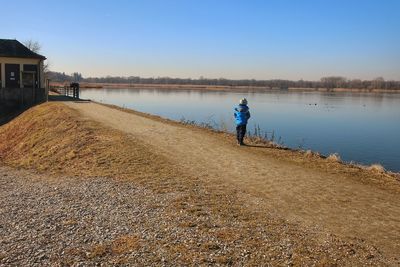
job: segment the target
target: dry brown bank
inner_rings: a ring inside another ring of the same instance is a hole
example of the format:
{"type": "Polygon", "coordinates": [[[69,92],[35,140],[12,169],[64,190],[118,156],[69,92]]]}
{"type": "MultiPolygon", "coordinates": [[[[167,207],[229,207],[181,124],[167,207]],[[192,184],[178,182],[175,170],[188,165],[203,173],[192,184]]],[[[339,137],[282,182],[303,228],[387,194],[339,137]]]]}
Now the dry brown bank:
{"type": "MultiPolygon", "coordinates": [[[[103,88],[120,89],[124,89],[131,88],[129,89],[169,90],[195,90],[202,91],[200,90],[211,91],[238,92],[258,92],[281,91],[281,88],[273,88],[262,86],[237,86],[215,85],[206,85],[184,84],[151,84],[107,83],[81,83],[81,88],[92,88],[96,89],[103,88]]],[[[374,93],[400,93],[400,90],[396,89],[360,89],[338,88],[329,88],[331,89],[323,88],[288,88],[289,91],[299,91],[340,92],[346,92],[365,93],[369,92],[374,93]]],[[[64,86],[63,83],[52,82],[52,86],[64,86]]]]}
{"type": "MultiPolygon", "coordinates": [[[[182,216],[182,223],[174,226],[176,240],[180,240],[189,231],[194,235],[185,243],[173,243],[173,233],[159,243],[168,245],[165,255],[172,263],[193,263],[258,264],[268,262],[275,264],[345,264],[349,265],[376,264],[394,264],[399,261],[392,257],[398,248],[399,188],[395,180],[380,174],[373,174],[351,167],[344,167],[336,163],[328,163],[319,158],[307,159],[296,153],[271,149],[234,147],[226,135],[213,133],[194,127],[188,127],[132,112],[126,112],[91,103],[77,103],[69,104],[74,110],[62,104],[48,103],[30,110],[12,122],[0,128],[0,159],[10,165],[39,169],[46,172],[71,174],[83,177],[107,176],[126,179],[152,190],[155,195],[176,194],[167,204],[167,217],[182,216]],[[202,240],[200,247],[192,240],[202,240]]],[[[107,251],[100,253],[101,257],[115,257],[107,251]]],[[[160,248],[142,241],[151,250],[160,248]]]]}

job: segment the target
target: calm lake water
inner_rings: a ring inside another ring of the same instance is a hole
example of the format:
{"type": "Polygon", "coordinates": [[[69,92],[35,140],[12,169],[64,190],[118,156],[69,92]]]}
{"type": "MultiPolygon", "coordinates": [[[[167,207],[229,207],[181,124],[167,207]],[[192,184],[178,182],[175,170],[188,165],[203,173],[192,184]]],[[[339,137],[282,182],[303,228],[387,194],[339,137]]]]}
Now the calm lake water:
{"type": "Polygon", "coordinates": [[[253,132],[256,125],[270,137],[273,131],[277,142],[279,138],[285,145],[294,148],[310,149],[326,155],[333,153],[338,153],[344,161],[351,161],[368,165],[374,163],[379,163],[389,170],[400,172],[400,94],[353,93],[299,92],[283,92],[243,93],[179,90],[173,91],[141,89],[83,89],[81,93],[82,98],[116,105],[158,115],[175,120],[183,119],[209,123],[214,126],[223,127],[233,131],[233,109],[240,98],[245,97],[249,100],[250,111],[252,116],[249,122],[248,129],[253,132]]]}

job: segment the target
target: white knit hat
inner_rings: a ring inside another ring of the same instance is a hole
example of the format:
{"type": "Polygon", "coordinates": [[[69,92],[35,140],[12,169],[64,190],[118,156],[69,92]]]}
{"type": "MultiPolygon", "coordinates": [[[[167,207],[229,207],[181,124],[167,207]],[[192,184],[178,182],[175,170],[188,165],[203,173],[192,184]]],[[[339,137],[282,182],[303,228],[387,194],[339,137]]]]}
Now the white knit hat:
{"type": "Polygon", "coordinates": [[[246,98],[242,98],[239,102],[240,105],[247,105],[248,102],[246,98]]]}

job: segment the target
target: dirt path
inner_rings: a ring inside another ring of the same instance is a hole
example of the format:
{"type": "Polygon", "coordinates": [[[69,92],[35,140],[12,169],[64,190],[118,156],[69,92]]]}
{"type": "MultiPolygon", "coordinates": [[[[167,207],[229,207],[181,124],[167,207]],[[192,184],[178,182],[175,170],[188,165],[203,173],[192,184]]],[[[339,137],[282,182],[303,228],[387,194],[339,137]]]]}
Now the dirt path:
{"type": "Polygon", "coordinates": [[[394,256],[400,249],[400,196],[394,191],[384,190],[345,176],[303,167],[286,161],[278,160],[265,153],[260,152],[261,148],[247,147],[237,147],[216,135],[208,134],[204,131],[197,131],[190,128],[167,123],[93,103],[78,103],[68,102],[67,105],[79,111],[83,116],[134,136],[143,143],[154,148],[155,153],[166,155],[185,171],[211,182],[224,182],[245,190],[258,199],[259,205],[264,205],[271,211],[283,218],[342,236],[362,238],[376,245],[388,254],[394,256]]]}

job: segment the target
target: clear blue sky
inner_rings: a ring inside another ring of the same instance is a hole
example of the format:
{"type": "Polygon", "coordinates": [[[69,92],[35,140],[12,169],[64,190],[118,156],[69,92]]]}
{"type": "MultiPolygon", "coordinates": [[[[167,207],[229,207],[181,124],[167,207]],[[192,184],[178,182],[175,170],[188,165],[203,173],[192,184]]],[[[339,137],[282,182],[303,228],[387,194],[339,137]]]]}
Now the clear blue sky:
{"type": "Polygon", "coordinates": [[[267,79],[277,78],[288,79],[308,79],[315,80],[328,75],[339,75],[351,78],[369,79],[381,76],[387,79],[400,79],[400,0],[284,0],[244,1],[191,0],[93,1],[19,1],[1,0],[1,17],[0,38],[24,40],[31,39],[39,41],[43,46],[42,53],[49,58],[52,70],[70,72],[79,71],[85,76],[130,75],[149,77],[165,76],[176,77],[244,78],[267,79]]]}

